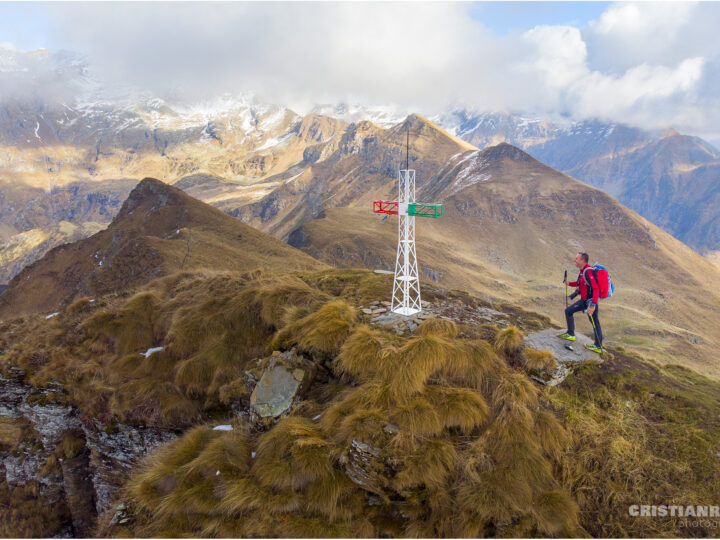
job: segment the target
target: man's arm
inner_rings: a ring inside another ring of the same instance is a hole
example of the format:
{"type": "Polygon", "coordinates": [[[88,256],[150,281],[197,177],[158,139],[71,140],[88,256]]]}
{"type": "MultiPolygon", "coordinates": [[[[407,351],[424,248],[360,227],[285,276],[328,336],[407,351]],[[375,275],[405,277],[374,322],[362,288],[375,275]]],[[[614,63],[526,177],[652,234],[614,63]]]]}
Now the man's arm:
{"type": "Polygon", "coordinates": [[[597,305],[599,300],[599,286],[595,278],[594,272],[591,270],[586,272],[587,276],[590,281],[591,286],[592,290],[592,303],[597,305]]]}

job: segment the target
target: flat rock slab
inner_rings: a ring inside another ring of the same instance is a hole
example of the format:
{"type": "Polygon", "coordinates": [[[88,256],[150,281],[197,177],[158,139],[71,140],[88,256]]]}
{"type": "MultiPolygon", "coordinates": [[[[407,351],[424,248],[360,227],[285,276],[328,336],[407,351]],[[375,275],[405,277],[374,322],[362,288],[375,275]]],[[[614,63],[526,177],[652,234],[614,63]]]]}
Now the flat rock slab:
{"type": "Polygon", "coordinates": [[[286,367],[281,365],[277,365],[272,368],[264,372],[263,376],[254,390],[251,396],[251,404],[257,413],[262,417],[273,417],[278,416],[290,408],[294,397],[300,385],[300,383],[286,367]]]}
{"type": "Polygon", "coordinates": [[[307,387],[314,374],[313,367],[293,350],[282,353],[276,353],[268,359],[263,375],[251,394],[250,404],[255,413],[263,418],[279,416],[289,410],[296,398],[302,393],[303,387],[307,387]]]}
{"type": "Polygon", "coordinates": [[[603,358],[599,355],[584,348],[584,344],[592,344],[593,340],[582,334],[576,332],[576,341],[572,342],[559,338],[558,334],[563,332],[557,329],[548,329],[526,336],[525,341],[525,346],[540,350],[552,352],[558,362],[558,366],[547,381],[533,375],[533,379],[543,384],[550,386],[554,386],[562,382],[572,370],[573,368],[586,363],[603,363],[603,358]],[[572,351],[565,348],[567,344],[573,347],[572,351]]]}

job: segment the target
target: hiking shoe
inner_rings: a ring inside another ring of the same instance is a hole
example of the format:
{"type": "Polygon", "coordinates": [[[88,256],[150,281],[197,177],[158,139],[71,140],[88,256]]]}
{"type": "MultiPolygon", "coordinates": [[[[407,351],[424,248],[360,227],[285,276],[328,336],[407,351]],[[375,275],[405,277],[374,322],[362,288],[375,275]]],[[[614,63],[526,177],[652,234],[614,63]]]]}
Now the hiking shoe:
{"type": "Polygon", "coordinates": [[[575,341],[576,339],[576,337],[567,333],[561,333],[563,334],[559,334],[558,337],[570,341],[575,341]]]}
{"type": "Polygon", "coordinates": [[[602,348],[597,346],[593,344],[584,344],[585,348],[590,351],[594,352],[598,354],[602,354],[602,348]]]}

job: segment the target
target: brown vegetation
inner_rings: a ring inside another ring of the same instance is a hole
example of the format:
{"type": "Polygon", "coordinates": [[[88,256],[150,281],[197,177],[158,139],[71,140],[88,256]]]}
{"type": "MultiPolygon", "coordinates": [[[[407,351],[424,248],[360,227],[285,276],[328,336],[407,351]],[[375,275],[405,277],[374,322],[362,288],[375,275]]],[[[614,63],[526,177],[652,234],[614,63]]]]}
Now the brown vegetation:
{"type": "MultiPolygon", "coordinates": [[[[110,425],[114,421],[190,428],[183,437],[159,450],[134,475],[122,497],[130,505],[131,523],[102,530],[102,534],[152,536],[584,536],[674,536],[682,533],[677,520],[642,520],[629,516],[626,506],[644,501],[696,504],[717,499],[720,481],[714,449],[720,447],[719,385],[677,365],[661,368],[618,350],[607,364],[582,367],[560,387],[543,388],[530,381],[525,371],[548,369],[551,363],[546,354],[522,346],[522,333],[515,327],[474,332],[445,319],[429,319],[405,337],[359,321],[353,307],[372,287],[369,273],[332,271],[300,275],[200,273],[181,273],[157,280],[133,295],[106,297],[48,320],[28,320],[3,327],[19,338],[7,343],[1,366],[20,366],[37,385],[54,379],[65,383],[66,396],[58,396],[110,425]],[[252,389],[241,375],[276,348],[293,348],[329,368],[328,382],[316,382],[307,398],[267,431],[237,417],[230,432],[213,431],[203,419],[229,413],[227,407],[252,389]],[[335,297],[337,291],[354,291],[342,299],[335,297]],[[150,347],[164,348],[146,355],[150,347]]],[[[67,433],[57,456],[68,458],[80,449],[77,436],[67,433]]],[[[13,494],[25,514],[38,508],[21,497],[13,494]]],[[[58,465],[48,461],[44,470],[51,475],[58,465]]]]}
{"type": "MultiPolygon", "coordinates": [[[[421,325],[415,337],[404,338],[354,322],[353,310],[343,301],[329,301],[299,319],[291,317],[275,339],[276,346],[296,346],[325,358],[338,354],[332,365],[337,375],[350,378],[358,386],[351,386],[328,405],[317,422],[303,416],[301,409],[256,438],[241,424],[230,434],[196,430],[149,461],[130,486],[129,495],[138,507],[139,534],[166,535],[186,530],[231,531],[239,535],[281,536],[342,534],[455,536],[483,534],[491,530],[498,534],[578,534],[577,507],[559,477],[552,475],[553,461],[562,451],[566,436],[559,422],[550,420],[538,401],[537,391],[525,377],[509,369],[487,342],[459,339],[455,324],[447,320],[430,320],[421,325]],[[220,470],[220,464],[209,459],[208,449],[219,441],[239,438],[245,457],[252,447],[257,452],[250,467],[220,470]],[[358,471],[352,455],[361,447],[372,456],[358,471]],[[367,496],[376,496],[381,504],[366,507],[367,496]],[[535,433],[542,433],[547,441],[537,442],[535,433]],[[202,479],[196,471],[213,472],[202,479]]],[[[497,343],[511,342],[519,334],[506,332],[497,343]]],[[[517,347],[506,347],[510,354],[517,354],[517,347]]]]}

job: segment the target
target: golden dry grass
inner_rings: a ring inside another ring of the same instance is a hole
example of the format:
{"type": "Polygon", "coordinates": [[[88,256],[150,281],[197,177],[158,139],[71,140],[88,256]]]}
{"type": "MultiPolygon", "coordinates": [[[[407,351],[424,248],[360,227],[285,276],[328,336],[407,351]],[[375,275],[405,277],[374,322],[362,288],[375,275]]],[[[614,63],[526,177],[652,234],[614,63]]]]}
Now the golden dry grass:
{"type": "MultiPolygon", "coordinates": [[[[338,376],[356,382],[327,404],[317,422],[303,416],[301,407],[250,443],[256,454],[248,470],[237,467],[227,472],[214,464],[205,468],[221,470],[210,487],[197,479],[190,490],[179,479],[169,493],[141,490],[142,484],[135,483],[130,496],[147,498],[142,508],[188,508],[189,493],[198,496],[192,520],[197,530],[218,531],[230,518],[244,535],[323,535],[311,525],[325,522],[327,534],[362,520],[365,534],[439,534],[447,536],[490,530],[503,534],[577,532],[577,510],[571,498],[563,506],[561,479],[554,476],[552,461],[560,457],[568,442],[564,430],[553,416],[542,408],[537,391],[524,375],[511,371],[486,341],[458,339],[456,325],[440,320],[425,323],[415,337],[403,338],[355,322],[354,314],[345,302],[331,301],[302,316],[286,316],[286,326],[275,335],[274,343],[337,357],[330,362],[338,376]],[[405,518],[393,526],[389,521],[399,520],[389,493],[399,494],[405,518]],[[368,513],[364,509],[368,492],[383,502],[368,513]],[[350,465],[359,447],[369,452],[360,464],[350,465]],[[348,477],[348,469],[365,484],[360,486],[348,477]],[[322,339],[311,328],[325,329],[322,339]],[[268,520],[260,519],[259,511],[273,517],[268,520]]],[[[148,472],[161,467],[151,460],[142,475],[162,484],[164,475],[148,472]]],[[[187,463],[189,446],[178,446],[176,463],[187,463]]],[[[208,452],[198,447],[196,460],[206,463],[208,452]]],[[[177,530],[155,522],[153,532],[177,530]]],[[[174,465],[178,470],[199,472],[203,468],[174,465]]],[[[220,434],[207,445],[218,445],[228,435],[220,434]]],[[[196,441],[205,432],[197,431],[190,437],[196,441]]]]}
{"type": "MultiPolygon", "coordinates": [[[[35,355],[21,353],[12,345],[2,359],[22,361],[35,381],[62,380],[68,387],[68,400],[91,414],[113,414],[121,421],[192,427],[179,439],[159,450],[135,471],[122,497],[130,503],[134,520],[128,528],[103,530],[139,536],[421,536],[676,536],[682,532],[676,521],[631,520],[626,507],[640,500],[713,500],[719,495],[720,475],[714,450],[720,446],[720,387],[681,367],[660,368],[617,350],[609,364],[580,368],[562,387],[540,388],[526,374],[533,351],[521,348],[522,334],[515,328],[501,330],[487,341],[444,320],[426,321],[415,335],[402,336],[357,322],[351,299],[339,300],[295,277],[260,272],[246,275],[188,274],[165,278],[128,297],[110,298],[32,328],[35,355]],[[328,382],[319,383],[289,415],[261,429],[237,419],[231,432],[213,431],[206,423],[209,414],[228,414],[227,405],[250,392],[243,373],[257,364],[251,361],[271,352],[273,341],[279,348],[296,347],[329,369],[328,382]],[[128,334],[141,319],[153,328],[150,344],[165,349],[145,357],[146,342],[128,334]]],[[[343,290],[334,274],[327,288],[343,290]]],[[[62,444],[72,456],[72,440],[62,444]]]]}
{"type": "Polygon", "coordinates": [[[520,329],[515,326],[509,326],[497,334],[494,344],[495,349],[501,354],[511,358],[518,354],[523,347],[524,335],[520,329]]]}
{"type": "Polygon", "coordinates": [[[355,309],[343,300],[334,300],[325,304],[316,311],[292,322],[281,331],[273,342],[273,348],[286,347],[292,344],[296,344],[303,351],[334,357],[349,334],[352,325],[356,319],[355,309]]]}
{"type": "Polygon", "coordinates": [[[452,320],[441,318],[431,318],[422,322],[419,326],[417,330],[418,333],[423,336],[431,335],[449,338],[455,338],[458,334],[458,330],[456,325],[452,320]]]}
{"type": "Polygon", "coordinates": [[[530,371],[545,373],[549,373],[557,367],[557,361],[551,351],[540,351],[529,347],[525,347],[522,353],[523,365],[530,371]]]}
{"type": "MultiPolygon", "coordinates": [[[[62,314],[44,324],[38,321],[25,323],[23,340],[16,340],[6,357],[23,368],[34,383],[41,384],[54,380],[66,381],[70,402],[107,423],[116,418],[122,421],[172,427],[189,426],[200,416],[231,404],[243,388],[229,385],[244,373],[247,361],[270,354],[272,335],[282,326],[288,313],[312,313],[329,298],[326,294],[309,286],[296,276],[255,271],[244,274],[203,272],[183,272],[159,279],[129,297],[118,295],[100,298],[92,303],[87,299],[79,299],[62,314]],[[163,347],[160,352],[145,354],[152,347],[163,347]],[[224,402],[219,394],[225,387],[224,402]]],[[[354,316],[351,308],[333,304],[338,309],[326,308],[319,316],[332,313],[328,323],[340,324],[335,332],[313,333],[310,324],[302,339],[307,346],[328,346],[330,339],[341,340],[354,316]]]]}

